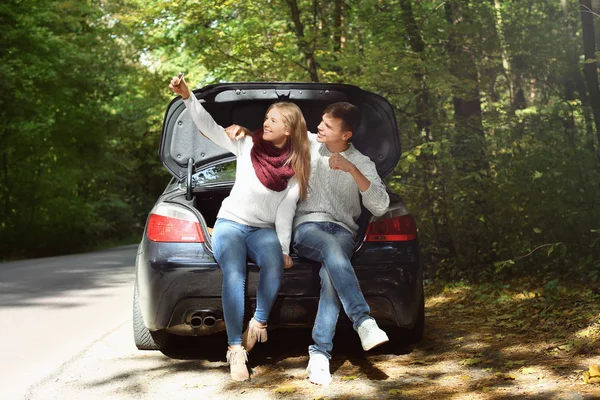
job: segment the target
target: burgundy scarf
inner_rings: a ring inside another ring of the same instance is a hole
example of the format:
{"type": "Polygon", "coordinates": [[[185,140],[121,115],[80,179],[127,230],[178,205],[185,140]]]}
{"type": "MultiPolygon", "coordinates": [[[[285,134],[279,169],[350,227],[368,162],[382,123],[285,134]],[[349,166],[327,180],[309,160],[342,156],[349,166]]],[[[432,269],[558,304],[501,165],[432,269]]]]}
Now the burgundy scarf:
{"type": "Polygon", "coordinates": [[[285,164],[291,151],[290,139],[283,148],[278,148],[270,142],[263,140],[263,132],[261,128],[253,133],[252,138],[253,142],[253,146],[251,150],[251,159],[256,175],[262,184],[269,189],[279,192],[287,188],[288,180],[294,175],[294,171],[290,163],[285,164]]]}

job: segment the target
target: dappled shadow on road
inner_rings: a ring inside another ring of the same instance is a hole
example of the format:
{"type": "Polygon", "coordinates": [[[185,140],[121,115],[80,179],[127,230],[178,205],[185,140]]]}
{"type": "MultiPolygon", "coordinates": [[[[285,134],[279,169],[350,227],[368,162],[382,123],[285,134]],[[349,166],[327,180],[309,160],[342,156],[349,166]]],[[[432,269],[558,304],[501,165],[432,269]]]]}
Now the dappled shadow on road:
{"type": "MultiPolygon", "coordinates": [[[[257,385],[271,393],[283,387],[294,392],[293,396],[310,398],[323,394],[329,399],[373,397],[378,398],[434,399],[461,398],[501,399],[510,398],[539,399],[587,399],[600,398],[600,385],[584,385],[582,374],[591,364],[600,363],[600,297],[587,287],[575,285],[536,288],[528,283],[507,285],[456,285],[428,287],[426,337],[416,347],[387,345],[368,353],[362,351],[357,335],[350,329],[338,328],[331,366],[335,381],[326,389],[307,384],[303,371],[308,360],[307,349],[311,342],[310,330],[276,330],[271,333],[269,342],[257,346],[251,355],[250,364],[255,372],[253,387],[257,385]]],[[[233,384],[232,390],[239,388],[239,384],[233,384]]]]}
{"type": "MultiPolygon", "coordinates": [[[[138,396],[149,399],[160,398],[166,387],[173,387],[171,397],[180,399],[195,398],[221,399],[234,397],[259,399],[280,398],[279,389],[291,386],[305,393],[299,396],[293,395],[289,398],[304,398],[304,394],[309,395],[324,393],[329,389],[309,384],[304,373],[308,360],[307,350],[311,340],[311,329],[276,329],[269,332],[269,342],[257,344],[249,358],[249,366],[251,370],[251,382],[232,382],[229,377],[229,368],[224,359],[227,347],[225,334],[197,338],[181,337],[175,339],[168,348],[163,351],[165,358],[158,352],[138,352],[135,356],[117,360],[104,377],[80,381],[74,384],[87,393],[96,393],[110,394],[113,390],[115,398],[132,398],[138,396]],[[136,396],[122,395],[135,392],[136,396]],[[115,382],[120,382],[119,387],[115,389],[115,382]]],[[[384,346],[370,353],[369,358],[361,348],[356,333],[350,328],[342,328],[337,331],[335,353],[331,366],[333,374],[346,376],[348,368],[356,369],[361,382],[371,384],[376,392],[378,385],[390,379],[386,371],[378,367],[372,359],[380,357],[387,358],[409,353],[411,348],[404,346],[404,351],[399,351],[398,347],[384,346]]]]}
{"type": "MultiPolygon", "coordinates": [[[[264,343],[258,343],[249,355],[249,367],[275,365],[289,358],[306,357],[308,353],[308,348],[312,341],[310,328],[282,328],[269,331],[269,340],[264,343]]],[[[220,361],[224,360],[227,349],[226,334],[222,332],[215,335],[204,337],[173,337],[169,348],[163,350],[164,354],[170,358],[182,360],[197,360],[220,361]]],[[[333,372],[346,361],[352,362],[358,359],[364,359],[366,353],[362,350],[358,336],[350,327],[340,326],[336,332],[334,353],[336,357],[330,363],[333,372]]],[[[407,345],[396,346],[385,345],[368,352],[371,356],[383,354],[409,354],[412,348],[407,345]]],[[[373,379],[379,379],[383,373],[365,368],[373,379]]]]}
{"type": "Polygon", "coordinates": [[[137,246],[133,245],[83,254],[20,261],[0,264],[0,308],[28,307],[33,306],[53,308],[66,308],[79,306],[79,303],[62,298],[66,295],[77,295],[81,292],[88,296],[99,297],[103,296],[101,289],[106,289],[130,283],[133,287],[134,268],[137,246]]]}
{"type": "Polygon", "coordinates": [[[168,347],[162,351],[168,358],[179,360],[196,360],[219,361],[224,361],[227,349],[226,336],[223,331],[217,334],[203,337],[198,337],[172,336],[168,347]]]}
{"type": "Polygon", "coordinates": [[[411,373],[426,379],[421,386],[399,384],[404,398],[447,398],[439,394],[445,392],[447,396],[468,396],[485,399],[520,398],[533,399],[551,398],[562,399],[600,398],[600,387],[583,383],[582,374],[591,364],[600,362],[600,311],[599,296],[586,287],[578,285],[566,285],[545,290],[526,283],[510,285],[437,285],[428,289],[426,338],[412,355],[417,360],[410,366],[411,373]]]}
{"type": "Polygon", "coordinates": [[[250,355],[251,382],[231,382],[225,358],[226,338],[224,334],[202,338],[179,338],[173,347],[164,351],[168,358],[156,352],[143,352],[123,362],[136,366],[119,375],[87,382],[85,388],[106,387],[116,380],[121,380],[130,389],[153,398],[149,393],[157,390],[155,380],[160,380],[160,386],[177,388],[173,395],[178,398],[303,399],[461,399],[599,399],[600,385],[584,385],[581,374],[592,363],[600,363],[600,304],[598,296],[584,287],[566,286],[550,294],[532,287],[471,285],[461,285],[427,287],[425,339],[414,347],[397,343],[385,345],[371,352],[362,351],[357,335],[350,328],[338,327],[331,366],[334,379],[328,387],[309,384],[305,374],[311,337],[310,329],[278,329],[270,331],[268,342],[257,345],[250,355]]]}

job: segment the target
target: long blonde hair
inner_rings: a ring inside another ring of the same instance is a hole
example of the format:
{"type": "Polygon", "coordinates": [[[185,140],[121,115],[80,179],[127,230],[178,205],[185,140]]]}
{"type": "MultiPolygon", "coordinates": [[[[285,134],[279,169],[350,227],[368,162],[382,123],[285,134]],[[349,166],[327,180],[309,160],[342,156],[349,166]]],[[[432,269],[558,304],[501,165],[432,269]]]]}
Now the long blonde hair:
{"type": "Polygon", "coordinates": [[[289,102],[279,102],[271,105],[265,114],[275,108],[281,115],[285,125],[290,131],[289,139],[291,142],[291,151],[289,159],[299,184],[300,194],[300,200],[306,199],[308,189],[308,184],[310,172],[310,148],[308,140],[307,127],[304,117],[300,109],[296,104],[289,102]]]}

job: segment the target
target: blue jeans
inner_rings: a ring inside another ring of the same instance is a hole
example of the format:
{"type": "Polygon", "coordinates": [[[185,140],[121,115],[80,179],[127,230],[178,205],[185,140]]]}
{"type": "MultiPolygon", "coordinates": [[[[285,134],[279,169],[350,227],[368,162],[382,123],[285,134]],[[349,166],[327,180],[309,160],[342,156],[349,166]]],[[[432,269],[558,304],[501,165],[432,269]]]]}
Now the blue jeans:
{"type": "Polygon", "coordinates": [[[212,242],[215,258],[221,268],[223,276],[222,295],[223,310],[229,345],[238,345],[242,343],[245,297],[245,287],[247,272],[247,256],[256,263],[260,269],[257,293],[257,306],[254,315],[254,319],[261,323],[266,323],[279,289],[283,273],[283,255],[280,243],[275,230],[271,228],[259,228],[241,224],[225,219],[217,219],[213,229],[212,242]]]}
{"type": "Polygon", "coordinates": [[[360,289],[359,283],[350,260],[353,252],[354,240],[351,232],[339,225],[331,222],[304,222],[295,229],[293,240],[295,250],[299,255],[315,261],[321,262],[321,268],[319,273],[321,280],[321,290],[317,314],[312,333],[314,344],[309,347],[309,354],[320,353],[331,359],[330,353],[333,347],[333,341],[341,304],[349,318],[352,322],[355,330],[365,320],[370,318],[370,309],[360,289]]]}

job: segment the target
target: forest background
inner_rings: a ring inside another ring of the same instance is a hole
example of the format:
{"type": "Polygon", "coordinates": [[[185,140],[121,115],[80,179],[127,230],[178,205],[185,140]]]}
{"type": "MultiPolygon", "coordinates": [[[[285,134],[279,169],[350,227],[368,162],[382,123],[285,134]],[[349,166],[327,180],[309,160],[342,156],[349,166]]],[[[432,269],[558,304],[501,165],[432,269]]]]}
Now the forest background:
{"type": "Polygon", "coordinates": [[[187,81],[199,87],[218,82],[251,81],[311,81],[353,84],[386,97],[395,108],[404,155],[387,185],[402,196],[417,218],[424,264],[430,277],[479,279],[536,275],[552,282],[567,277],[586,283],[600,280],[600,91],[598,81],[600,41],[600,0],[336,0],[330,1],[308,0],[5,0],[0,3],[0,261],[77,252],[139,241],[148,212],[170,178],[157,156],[163,115],[173,95],[166,86],[171,77],[184,70],[187,81]]]}

